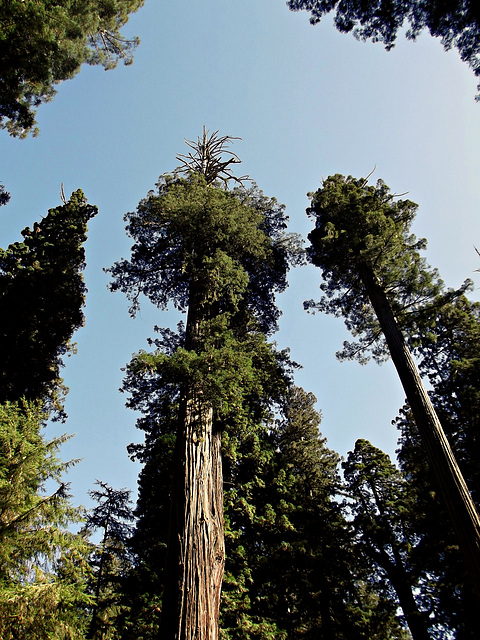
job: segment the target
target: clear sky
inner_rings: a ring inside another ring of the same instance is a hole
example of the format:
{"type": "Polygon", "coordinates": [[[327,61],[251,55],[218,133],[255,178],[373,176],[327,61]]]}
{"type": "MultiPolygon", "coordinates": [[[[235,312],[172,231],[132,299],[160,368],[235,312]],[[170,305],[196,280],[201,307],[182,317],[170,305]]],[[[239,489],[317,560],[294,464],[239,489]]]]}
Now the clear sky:
{"type": "MultiPolygon", "coordinates": [[[[125,486],[135,491],[139,467],[128,460],[125,445],[143,437],[134,427],[135,415],[124,408],[126,398],[120,392],[122,369],[134,352],[147,347],[146,339],[153,334],[153,325],[174,326],[179,319],[173,311],[161,313],[145,301],[137,320],[129,319],[125,297],[107,292],[108,276],[101,270],[129,253],[130,241],[125,235],[123,218],[154,185],[159,174],[176,168],[175,155],[185,151],[184,138],[196,139],[205,124],[209,130],[243,138],[233,148],[243,161],[240,171],[249,174],[266,194],[286,204],[291,230],[306,236],[314,224],[306,218],[307,192],[319,188],[322,177],[337,173],[362,177],[376,167],[372,180],[382,178],[393,189],[421,205],[413,231],[429,239],[427,258],[451,287],[477,275],[477,287],[472,296],[479,300],[479,260],[473,246],[480,247],[480,105],[474,102],[477,81],[455,52],[444,53],[440,43],[425,34],[414,44],[402,38],[389,54],[378,44],[356,42],[352,36],[336,33],[329,18],[313,28],[306,13],[290,13],[282,0],[191,0],[179,3],[150,1],[131,19],[125,33],[142,39],[132,66],[109,71],[85,67],[77,77],[60,85],[57,97],[39,110],[40,137],[19,142],[0,132],[0,180],[12,194],[11,203],[0,210],[0,246],[20,239],[20,231],[59,204],[61,182],[67,195],[79,187],[100,211],[90,224],[85,275],[88,291],[85,327],[75,335],[79,353],[67,360],[64,375],[70,390],[66,406],[69,417],[66,425],[49,425],[47,435],[65,431],[78,434],[62,449],[62,458],[84,458],[69,475],[76,503],[90,504],[87,495],[97,477],[117,488],[125,486]]],[[[316,394],[323,417],[321,429],[330,447],[344,456],[361,436],[393,455],[398,435],[390,422],[403,402],[403,394],[392,365],[337,363],[334,353],[348,336],[340,319],[305,314],[301,302],[319,295],[320,270],[309,267],[290,272],[290,289],[277,300],[283,313],[277,345],[291,348],[292,358],[304,366],[295,382],[316,394]]]]}

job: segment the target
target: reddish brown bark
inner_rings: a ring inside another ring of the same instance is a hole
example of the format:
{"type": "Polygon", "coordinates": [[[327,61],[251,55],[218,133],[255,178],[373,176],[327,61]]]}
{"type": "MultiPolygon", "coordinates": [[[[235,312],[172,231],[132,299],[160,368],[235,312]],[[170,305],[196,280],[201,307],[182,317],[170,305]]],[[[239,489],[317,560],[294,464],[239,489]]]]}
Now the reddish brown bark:
{"type": "MultiPolygon", "coordinates": [[[[225,560],[223,511],[223,480],[221,450],[221,432],[213,425],[213,409],[202,393],[201,385],[185,382],[180,411],[180,418],[176,441],[174,482],[172,494],[166,574],[160,633],[161,640],[217,640],[220,599],[225,560]]],[[[206,316],[201,289],[192,285],[186,331],[186,348],[193,351],[201,350],[201,322],[206,316]]]]}
{"type": "Polygon", "coordinates": [[[221,434],[213,429],[212,411],[211,407],[202,407],[199,399],[192,394],[185,402],[185,417],[183,433],[179,434],[177,445],[177,474],[171,514],[167,574],[162,614],[162,625],[160,637],[164,640],[217,640],[220,596],[224,569],[223,488],[221,457],[221,434]]]}

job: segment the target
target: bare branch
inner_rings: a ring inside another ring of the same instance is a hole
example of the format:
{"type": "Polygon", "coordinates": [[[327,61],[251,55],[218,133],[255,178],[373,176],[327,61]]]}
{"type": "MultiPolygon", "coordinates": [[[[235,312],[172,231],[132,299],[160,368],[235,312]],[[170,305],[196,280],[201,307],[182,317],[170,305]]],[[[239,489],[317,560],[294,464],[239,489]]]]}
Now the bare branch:
{"type": "Polygon", "coordinates": [[[376,165],[374,165],[374,167],[368,175],[364,179],[361,185],[361,188],[365,187],[368,182],[369,179],[375,171],[376,169],[376,165]]]}
{"type": "Polygon", "coordinates": [[[220,179],[226,184],[231,180],[241,184],[250,178],[246,175],[239,177],[233,175],[230,165],[240,163],[241,161],[236,154],[228,149],[229,141],[242,139],[241,138],[226,135],[224,136],[218,136],[218,130],[214,132],[209,136],[208,131],[203,125],[203,136],[195,141],[185,140],[186,144],[194,151],[187,154],[180,154],[175,158],[181,162],[181,164],[177,171],[184,174],[199,173],[204,176],[208,184],[212,184],[215,180],[220,179]],[[227,154],[227,159],[223,159],[224,154],[227,154]]]}

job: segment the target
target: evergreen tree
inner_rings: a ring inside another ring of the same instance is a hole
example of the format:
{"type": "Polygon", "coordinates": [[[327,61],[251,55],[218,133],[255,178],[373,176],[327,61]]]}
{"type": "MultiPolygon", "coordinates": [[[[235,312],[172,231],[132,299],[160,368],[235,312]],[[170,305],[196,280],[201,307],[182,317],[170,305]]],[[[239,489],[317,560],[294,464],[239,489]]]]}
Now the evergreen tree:
{"type": "Polygon", "coordinates": [[[62,383],[60,372],[63,356],[73,349],[70,339],[75,330],[83,325],[84,319],[82,309],[85,299],[86,289],[81,272],[85,265],[85,253],[82,245],[85,241],[88,221],[97,213],[97,208],[88,204],[81,190],[73,193],[68,203],[50,210],[47,216],[33,226],[22,231],[23,241],[14,243],[5,250],[0,250],[0,350],[2,357],[0,368],[0,402],[19,400],[23,397],[47,403],[48,408],[62,412],[62,383]]]}
{"type": "MultiPolygon", "coordinates": [[[[479,306],[463,296],[439,309],[435,316],[435,321],[429,333],[422,336],[417,342],[415,350],[420,362],[420,369],[429,378],[432,388],[430,395],[475,502],[479,507],[478,443],[480,336],[479,306]]],[[[398,427],[401,431],[399,458],[402,468],[416,488],[418,496],[418,510],[423,516],[416,524],[417,534],[422,537],[422,552],[418,560],[435,579],[435,589],[430,589],[427,598],[435,604],[435,618],[459,638],[474,638],[476,634],[476,607],[472,600],[467,577],[459,555],[457,542],[443,505],[434,491],[434,478],[419,444],[419,434],[408,406],[405,406],[396,421],[398,427]]]]}
{"type": "Polygon", "coordinates": [[[447,439],[423,384],[403,334],[413,338],[425,332],[432,321],[433,311],[455,295],[451,293],[441,296],[442,284],[435,271],[428,270],[418,251],[425,246],[425,240],[418,241],[409,231],[416,209],[414,202],[397,200],[381,180],[375,188],[367,186],[366,180],[336,175],[325,180],[321,189],[312,195],[312,205],[308,212],[316,221],[316,227],[309,235],[311,245],[309,256],[313,263],[322,268],[325,283],[320,286],[325,295],[319,303],[309,302],[305,306],[344,316],[346,325],[359,340],[356,344],[346,346],[342,355],[365,360],[365,352],[369,350],[380,360],[390,354],[398,373],[414,416],[439,491],[448,509],[478,598],[480,598],[480,519],[447,439]]]}
{"type": "Polygon", "coordinates": [[[355,605],[358,594],[354,586],[354,576],[349,565],[352,548],[347,524],[343,518],[341,504],[336,499],[339,487],[338,467],[339,456],[327,448],[325,439],[319,433],[320,416],[315,409],[316,396],[294,386],[287,395],[277,434],[277,475],[272,485],[277,489],[276,508],[278,521],[276,540],[265,543],[273,548],[274,558],[270,568],[276,573],[275,598],[269,598],[269,604],[277,613],[290,638],[349,638],[362,637],[361,626],[355,614],[355,605]]]}
{"type": "MultiPolygon", "coordinates": [[[[341,549],[347,538],[339,504],[332,500],[338,486],[337,468],[338,456],[327,449],[318,432],[320,417],[313,407],[317,398],[294,386],[286,393],[282,414],[274,433],[275,455],[271,476],[266,483],[270,519],[262,525],[257,535],[262,541],[264,550],[260,561],[252,559],[254,575],[253,583],[256,589],[265,592],[259,604],[286,632],[287,638],[302,637],[340,637],[341,628],[334,629],[341,617],[336,596],[342,592],[345,566],[340,561],[332,572],[332,562],[338,561],[341,549]],[[262,582],[268,584],[268,589],[262,587],[262,582]]],[[[347,627],[352,621],[342,606],[343,622],[347,627]]]]}
{"type": "Polygon", "coordinates": [[[101,531],[102,537],[100,544],[89,558],[94,572],[91,589],[95,597],[89,628],[88,637],[97,640],[104,640],[118,638],[118,619],[125,615],[126,604],[122,601],[125,578],[131,568],[131,563],[128,550],[132,527],[130,523],[134,518],[131,507],[130,492],[125,489],[115,490],[107,484],[97,480],[98,488],[88,493],[97,504],[88,514],[84,530],[89,533],[101,531]]]}
{"type": "Polygon", "coordinates": [[[0,4],[0,127],[7,129],[11,135],[24,137],[30,133],[36,133],[35,122],[36,109],[40,104],[50,101],[56,92],[55,85],[76,75],[80,70],[82,64],[101,65],[106,69],[114,68],[120,58],[128,65],[132,60],[132,52],[139,41],[124,39],[120,32],[131,14],[143,5],[144,0],[111,0],[107,2],[96,0],[77,1],[65,0],[3,0],[0,4]]]}
{"type": "Polygon", "coordinates": [[[91,601],[86,589],[90,571],[88,560],[90,546],[83,535],[72,533],[70,527],[81,520],[83,513],[70,505],[67,485],[61,481],[62,474],[74,461],[63,463],[57,457],[57,450],[67,438],[63,436],[47,442],[41,433],[45,413],[34,402],[14,403],[0,404],[0,637],[4,640],[17,640],[21,638],[60,638],[72,640],[83,637],[87,621],[86,611],[91,601]],[[56,483],[59,487],[52,493],[46,494],[46,484],[56,483]]]}
{"type": "MultiPolygon", "coordinates": [[[[138,497],[135,512],[135,526],[129,546],[134,558],[134,566],[128,577],[126,585],[130,610],[126,620],[122,638],[139,638],[150,639],[157,638],[161,609],[161,596],[164,589],[170,501],[173,478],[173,455],[175,443],[178,408],[178,383],[168,382],[164,385],[155,371],[129,365],[122,389],[131,395],[126,405],[143,415],[137,419],[136,427],[145,433],[144,443],[129,445],[128,449],[131,459],[143,465],[138,478],[138,497]]],[[[165,331],[165,340],[158,338],[153,341],[157,350],[172,355],[182,342],[183,331],[180,325],[179,336],[169,330],[165,331]]]]}
{"type": "Polygon", "coordinates": [[[346,488],[352,500],[352,511],[357,539],[357,548],[377,565],[390,583],[402,608],[405,620],[414,640],[427,640],[431,637],[428,631],[430,624],[428,613],[422,609],[415,595],[421,591],[421,580],[425,579],[424,572],[417,574],[411,560],[420,539],[415,530],[415,508],[417,497],[401,473],[391,462],[388,456],[365,440],[357,440],[354,451],[350,453],[343,465],[346,488]]]}
{"type": "Polygon", "coordinates": [[[419,337],[414,351],[420,360],[419,369],[428,378],[432,389],[430,396],[450,442],[476,504],[480,506],[480,479],[477,461],[480,455],[479,427],[480,413],[480,303],[469,301],[465,295],[438,309],[434,316],[434,323],[429,332],[419,337]]]}
{"type": "Polygon", "coordinates": [[[428,611],[431,624],[430,630],[432,637],[442,640],[446,637],[472,639],[477,635],[476,600],[473,596],[468,572],[459,549],[457,536],[445,505],[435,488],[435,479],[425,457],[417,427],[413,419],[410,408],[406,404],[395,421],[401,432],[398,455],[400,467],[417,496],[415,507],[411,515],[418,544],[412,551],[410,560],[414,573],[423,577],[418,595],[424,609],[428,611]]]}
{"type": "Polygon", "coordinates": [[[454,47],[459,51],[462,60],[469,64],[476,76],[480,76],[480,12],[476,0],[429,0],[425,2],[418,0],[377,0],[366,3],[359,0],[346,1],[342,0],[288,0],[287,4],[292,11],[306,10],[311,13],[310,23],[317,24],[324,15],[334,11],[334,25],[341,32],[352,32],[356,38],[365,41],[370,39],[374,42],[382,42],[387,50],[392,50],[398,33],[407,24],[409,28],[404,32],[408,39],[415,40],[425,28],[434,37],[439,37],[446,51],[454,47]]]}
{"type": "Polygon", "coordinates": [[[91,547],[83,534],[72,533],[70,527],[82,519],[83,512],[70,505],[67,485],[60,478],[75,461],[61,463],[56,453],[67,437],[63,436],[47,442],[41,431],[53,408],[62,416],[60,367],[63,355],[72,349],[70,342],[72,334],[83,322],[82,308],[86,291],[81,274],[84,264],[84,243],[88,220],[96,214],[96,208],[88,206],[81,191],[77,191],[65,205],[51,210],[41,223],[22,231],[24,241],[15,243],[0,252],[0,348],[3,356],[0,365],[0,636],[6,640],[29,637],[75,639],[83,637],[91,598],[87,592],[90,570],[88,559],[91,547]],[[59,488],[51,494],[46,494],[56,482],[59,488]]]}
{"type": "MultiPolygon", "coordinates": [[[[257,524],[262,519],[265,502],[265,482],[260,479],[268,473],[274,445],[268,426],[272,423],[275,400],[285,385],[281,365],[283,356],[267,349],[260,343],[253,343],[251,350],[255,355],[253,373],[257,382],[256,388],[246,386],[243,407],[238,405],[233,416],[222,424],[222,458],[225,503],[226,566],[222,598],[222,637],[228,637],[230,622],[236,634],[251,634],[247,637],[268,637],[261,634],[278,632],[276,625],[255,611],[251,611],[247,586],[251,579],[250,560],[257,562],[257,557],[246,560],[242,544],[246,544],[239,536],[246,526],[259,539],[257,524]]],[[[139,479],[139,497],[136,510],[137,524],[132,540],[132,548],[136,557],[136,565],[129,589],[134,601],[125,637],[157,638],[160,603],[158,596],[163,590],[165,582],[165,564],[168,533],[168,517],[174,458],[174,448],[178,408],[178,383],[172,384],[164,367],[161,371],[131,370],[133,362],[129,367],[124,387],[130,394],[129,406],[144,413],[136,425],[146,433],[145,444],[129,446],[131,456],[144,463],[139,479]]],[[[153,340],[157,350],[172,355],[184,341],[184,332],[181,324],[177,334],[168,330],[159,330],[163,337],[153,340]]]]}
{"type": "Polygon", "coordinates": [[[282,401],[282,415],[275,429],[270,430],[269,447],[262,444],[252,461],[258,465],[237,483],[236,494],[243,497],[249,487],[249,510],[226,510],[231,528],[231,540],[227,557],[227,579],[224,588],[224,601],[222,637],[238,640],[246,638],[271,638],[340,639],[403,638],[404,634],[395,617],[395,603],[366,580],[368,563],[356,554],[351,528],[343,516],[343,507],[339,498],[338,456],[326,447],[318,431],[320,416],[314,409],[315,397],[296,387],[291,387],[282,401]]]}
{"type": "Polygon", "coordinates": [[[176,405],[176,441],[172,471],[173,482],[161,629],[162,638],[217,638],[219,604],[224,565],[222,439],[228,428],[238,435],[248,424],[252,409],[251,398],[261,397],[270,375],[282,380],[278,359],[265,341],[265,334],[275,328],[278,312],[273,305],[274,294],[285,287],[289,248],[285,238],[283,208],[256,190],[222,188],[214,178],[231,177],[225,170],[231,161],[219,161],[229,137],[218,138],[216,131],[209,139],[205,131],[194,148],[202,170],[198,172],[190,160],[183,172],[185,176],[165,176],[133,213],[127,215],[129,233],[135,240],[130,261],[124,260],[112,266],[113,288],[122,290],[133,300],[132,313],[136,311],[141,292],[163,310],[171,301],[179,309],[188,312],[183,343],[172,355],[161,351],[154,354],[140,353],[131,364],[130,370],[157,373],[159,392],[174,398],[176,405]]]}

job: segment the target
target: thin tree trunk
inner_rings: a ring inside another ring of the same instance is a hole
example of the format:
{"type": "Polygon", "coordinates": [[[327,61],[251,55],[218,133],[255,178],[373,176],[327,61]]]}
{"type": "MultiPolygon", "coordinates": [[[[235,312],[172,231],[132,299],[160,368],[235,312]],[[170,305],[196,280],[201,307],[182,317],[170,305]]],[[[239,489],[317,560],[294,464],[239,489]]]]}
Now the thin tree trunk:
{"type": "Polygon", "coordinates": [[[429,464],[436,478],[438,489],[450,514],[457,537],[459,546],[466,563],[467,572],[471,579],[473,588],[477,598],[480,603],[480,521],[477,511],[437,415],[422,381],[417,368],[396,321],[390,304],[383,289],[377,283],[370,269],[364,268],[361,272],[361,277],[387,342],[392,359],[407,397],[426,452],[429,464]]]}
{"type": "Polygon", "coordinates": [[[110,516],[110,507],[109,507],[104,529],[104,534],[102,542],[102,550],[100,558],[99,569],[95,589],[95,599],[87,635],[87,638],[91,639],[95,638],[98,625],[98,621],[99,601],[101,589],[101,584],[103,576],[103,571],[105,560],[105,547],[107,539],[110,516]]]}
{"type": "MultiPolygon", "coordinates": [[[[401,554],[397,545],[394,530],[390,527],[389,518],[385,513],[384,507],[374,482],[369,480],[368,485],[374,497],[375,505],[379,512],[381,525],[387,536],[394,560],[392,560],[382,544],[377,543],[379,550],[375,551],[373,546],[365,552],[384,569],[396,594],[403,612],[413,640],[430,640],[426,616],[418,608],[412,589],[412,585],[402,559],[401,554]]],[[[368,516],[371,523],[375,526],[375,518],[369,514],[369,508],[360,491],[356,496],[361,502],[364,511],[368,516]]]]}
{"type": "Polygon", "coordinates": [[[397,595],[400,605],[402,609],[413,640],[432,640],[428,631],[427,614],[421,612],[418,607],[412,591],[412,587],[398,550],[393,541],[391,545],[395,561],[396,562],[392,562],[385,550],[381,548],[378,553],[372,553],[372,558],[385,570],[392,585],[397,595]]]}
{"type": "MultiPolygon", "coordinates": [[[[404,565],[402,557],[398,547],[394,530],[390,527],[388,515],[386,515],[383,504],[374,482],[369,481],[369,486],[374,496],[375,503],[378,510],[383,529],[387,533],[389,540],[389,544],[393,555],[394,561],[393,562],[383,546],[380,546],[377,561],[383,568],[386,572],[395,591],[402,609],[413,640],[430,640],[430,636],[426,622],[426,615],[419,610],[412,589],[412,585],[404,565]]],[[[364,510],[368,512],[367,506],[363,502],[364,510]]],[[[373,524],[374,519],[370,518],[373,524]]]]}

